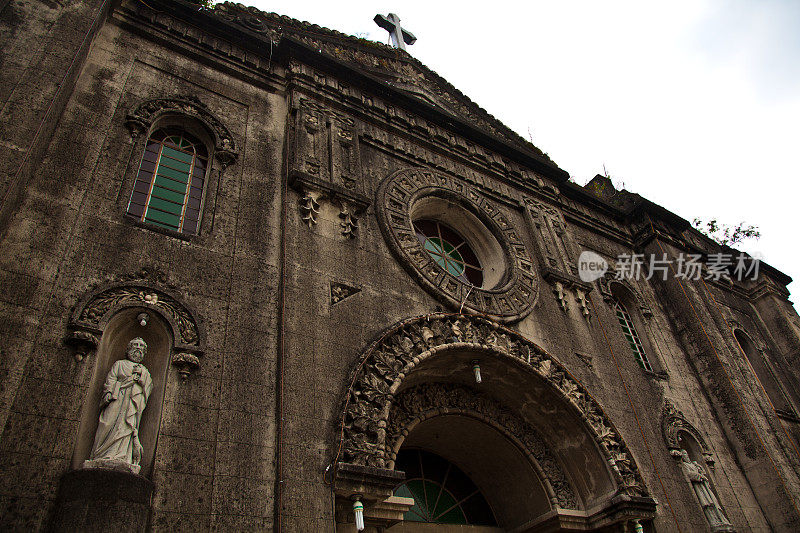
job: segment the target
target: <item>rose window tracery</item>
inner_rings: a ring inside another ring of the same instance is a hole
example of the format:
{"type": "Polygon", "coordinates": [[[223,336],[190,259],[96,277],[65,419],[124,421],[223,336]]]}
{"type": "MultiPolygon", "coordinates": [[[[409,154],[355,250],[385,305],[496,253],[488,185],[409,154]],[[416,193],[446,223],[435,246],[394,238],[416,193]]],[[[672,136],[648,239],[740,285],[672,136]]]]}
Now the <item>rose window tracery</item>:
{"type": "Polygon", "coordinates": [[[469,243],[457,232],[445,224],[432,220],[423,219],[413,222],[417,237],[425,250],[439,267],[452,276],[459,280],[477,287],[483,286],[483,269],[479,260],[469,243]]]}

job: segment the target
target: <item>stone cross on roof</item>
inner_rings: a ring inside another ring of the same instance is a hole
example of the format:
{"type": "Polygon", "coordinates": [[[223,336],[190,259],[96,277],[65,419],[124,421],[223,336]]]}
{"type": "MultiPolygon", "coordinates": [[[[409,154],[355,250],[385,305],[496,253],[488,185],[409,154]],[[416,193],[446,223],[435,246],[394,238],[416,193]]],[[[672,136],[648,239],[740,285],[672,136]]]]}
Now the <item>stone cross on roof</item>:
{"type": "Polygon", "coordinates": [[[378,14],[374,18],[375,23],[390,33],[392,44],[395,48],[405,50],[405,44],[411,45],[416,41],[416,37],[410,32],[404,29],[400,25],[400,18],[395,14],[391,13],[387,16],[389,17],[378,14]]]}

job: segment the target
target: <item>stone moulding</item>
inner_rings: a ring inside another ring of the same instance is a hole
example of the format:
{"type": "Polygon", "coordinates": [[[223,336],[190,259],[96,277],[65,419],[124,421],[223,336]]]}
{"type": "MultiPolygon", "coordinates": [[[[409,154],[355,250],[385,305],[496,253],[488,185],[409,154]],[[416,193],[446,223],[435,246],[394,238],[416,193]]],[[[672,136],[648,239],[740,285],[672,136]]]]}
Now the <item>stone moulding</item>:
{"type": "Polygon", "coordinates": [[[496,401],[475,391],[459,385],[438,383],[434,384],[424,384],[402,392],[392,404],[386,438],[389,461],[388,465],[393,468],[396,455],[409,432],[418,424],[429,418],[450,414],[474,418],[493,427],[525,452],[543,482],[553,505],[565,509],[577,509],[577,499],[560,464],[552,454],[535,428],[496,401]]]}
{"type": "Polygon", "coordinates": [[[199,358],[205,351],[205,334],[193,311],[173,292],[149,281],[136,280],[106,283],[85,294],[74,308],[69,321],[70,332],[64,342],[76,347],[76,357],[79,352],[84,355],[97,346],[107,323],[118,312],[127,308],[140,308],[155,312],[168,323],[172,334],[172,352],[177,355],[172,359],[182,372],[182,377],[186,377],[185,370],[193,370],[199,366],[199,358]]]}
{"type": "Polygon", "coordinates": [[[225,168],[237,160],[238,154],[234,140],[228,129],[208,108],[199,98],[189,95],[178,95],[173,97],[148,100],[138,105],[126,118],[125,122],[134,137],[149,131],[153,124],[161,117],[167,115],[177,115],[195,118],[205,125],[213,136],[214,146],[214,157],[225,168]]]}
{"type": "Polygon", "coordinates": [[[709,466],[713,466],[715,462],[712,454],[702,434],[690,423],[686,419],[681,411],[676,408],[669,400],[665,400],[662,410],[662,419],[661,423],[663,436],[667,447],[673,457],[677,460],[681,461],[681,452],[682,448],[679,442],[681,432],[685,432],[693,438],[700,447],[704,460],[709,466]]]}
{"type": "Polygon", "coordinates": [[[65,344],[66,344],[74,349],[75,357],[78,362],[82,361],[85,356],[96,349],[99,343],[99,340],[96,335],[87,331],[79,330],[75,330],[70,332],[64,340],[65,344]]]}
{"type": "Polygon", "coordinates": [[[337,461],[379,468],[392,468],[394,451],[392,438],[388,437],[395,397],[405,378],[424,360],[450,350],[478,350],[514,365],[544,380],[581,418],[607,462],[620,493],[632,496],[647,496],[648,492],[634,459],[618,431],[599,405],[579,382],[557,361],[545,351],[516,332],[486,318],[459,314],[432,314],[406,320],[393,327],[363,353],[351,377],[351,385],[343,400],[340,440],[334,448],[340,450],[337,461]]]}
{"type": "Polygon", "coordinates": [[[299,203],[299,208],[302,220],[310,227],[317,223],[320,205],[323,200],[329,199],[338,205],[340,210],[339,218],[343,221],[339,224],[342,229],[342,235],[349,238],[354,238],[357,226],[357,217],[364,213],[370,205],[370,199],[355,191],[348,190],[343,187],[298,170],[291,170],[289,178],[289,184],[291,188],[299,192],[301,196],[299,203]]]}
{"type": "Polygon", "coordinates": [[[465,309],[470,312],[488,315],[505,322],[519,321],[529,314],[537,296],[538,286],[531,256],[524,242],[505,215],[490,201],[466,182],[428,169],[411,168],[397,171],[382,182],[377,192],[375,205],[380,227],[390,248],[403,266],[429,292],[455,310],[465,309]],[[445,198],[461,205],[484,224],[505,251],[506,272],[503,280],[496,288],[486,289],[471,286],[445,273],[423,249],[415,234],[411,218],[411,211],[417,200],[428,197],[445,198]]]}
{"type": "Polygon", "coordinates": [[[603,276],[598,279],[597,283],[604,301],[609,305],[613,306],[615,301],[615,297],[613,293],[613,286],[617,285],[627,292],[637,305],[642,316],[647,319],[652,318],[653,313],[646,301],[639,291],[635,289],[629,281],[616,279],[612,269],[603,276]]]}
{"type": "Polygon", "coordinates": [[[175,354],[172,359],[172,363],[177,367],[180,375],[183,380],[187,379],[193,370],[199,368],[199,359],[196,355],[189,353],[181,352],[175,354]]]}

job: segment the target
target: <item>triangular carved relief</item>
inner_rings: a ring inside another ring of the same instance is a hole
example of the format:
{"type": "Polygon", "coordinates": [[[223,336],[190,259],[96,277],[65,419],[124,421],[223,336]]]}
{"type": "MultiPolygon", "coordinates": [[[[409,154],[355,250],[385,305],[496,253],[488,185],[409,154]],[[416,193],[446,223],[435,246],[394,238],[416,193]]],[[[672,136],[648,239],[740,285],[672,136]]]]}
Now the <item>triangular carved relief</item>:
{"type": "Polygon", "coordinates": [[[361,291],[361,289],[337,282],[330,282],[330,301],[331,305],[336,304],[349,297],[361,291]]]}

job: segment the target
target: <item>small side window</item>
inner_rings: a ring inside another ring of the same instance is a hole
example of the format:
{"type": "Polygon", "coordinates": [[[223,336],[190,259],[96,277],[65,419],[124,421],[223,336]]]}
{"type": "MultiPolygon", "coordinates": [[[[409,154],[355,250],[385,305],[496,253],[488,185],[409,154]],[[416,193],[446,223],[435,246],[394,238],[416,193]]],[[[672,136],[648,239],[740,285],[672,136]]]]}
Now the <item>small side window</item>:
{"type": "Polygon", "coordinates": [[[147,141],[126,213],[141,222],[161,227],[184,234],[197,234],[202,213],[204,192],[208,163],[208,148],[198,139],[179,127],[166,127],[154,131],[147,141]]]}
{"type": "Polygon", "coordinates": [[[786,397],[778,380],[770,368],[763,353],[756,347],[749,336],[739,329],[734,329],[734,336],[746,358],[749,365],[755,374],[772,404],[773,408],[788,413],[793,413],[793,409],[786,397]]]}
{"type": "Polygon", "coordinates": [[[627,342],[638,364],[645,370],[652,372],[653,368],[648,358],[643,345],[632,320],[630,315],[625,307],[619,300],[615,298],[614,303],[614,310],[627,342]]]}

